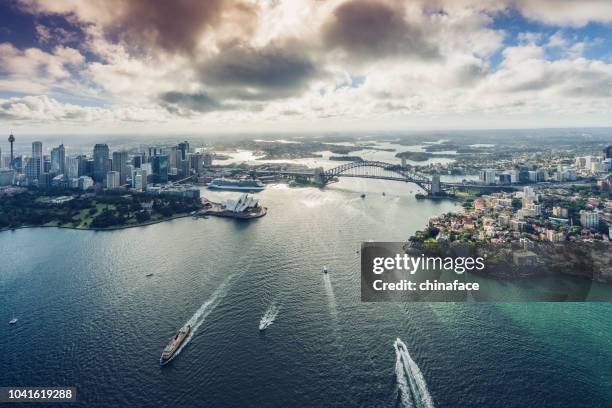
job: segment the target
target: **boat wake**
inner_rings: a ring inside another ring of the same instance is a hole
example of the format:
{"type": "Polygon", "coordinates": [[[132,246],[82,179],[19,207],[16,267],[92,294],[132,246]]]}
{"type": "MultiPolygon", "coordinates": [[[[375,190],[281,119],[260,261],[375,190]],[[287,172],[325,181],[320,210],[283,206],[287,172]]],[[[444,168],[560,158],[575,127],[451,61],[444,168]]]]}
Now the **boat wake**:
{"type": "Polygon", "coordinates": [[[325,274],[324,277],[324,281],[325,289],[327,296],[331,314],[335,319],[337,316],[337,304],[335,295],[329,274],[325,274]]]}
{"type": "Polygon", "coordinates": [[[396,352],[396,364],[395,369],[402,406],[406,408],[433,408],[434,406],[432,398],[427,388],[426,382],[418,366],[411,357],[405,344],[398,337],[394,343],[394,347],[396,352]]]}
{"type": "Polygon", "coordinates": [[[227,293],[232,281],[238,276],[235,274],[226,278],[222,283],[183,326],[191,325],[191,330],[186,340],[181,345],[173,357],[174,358],[178,355],[187,344],[189,344],[201,325],[203,324],[206,318],[218,305],[227,293]]]}
{"type": "Polygon", "coordinates": [[[275,320],[279,312],[279,307],[276,306],[276,304],[272,303],[261,318],[259,325],[259,330],[262,331],[268,328],[275,320]]]}

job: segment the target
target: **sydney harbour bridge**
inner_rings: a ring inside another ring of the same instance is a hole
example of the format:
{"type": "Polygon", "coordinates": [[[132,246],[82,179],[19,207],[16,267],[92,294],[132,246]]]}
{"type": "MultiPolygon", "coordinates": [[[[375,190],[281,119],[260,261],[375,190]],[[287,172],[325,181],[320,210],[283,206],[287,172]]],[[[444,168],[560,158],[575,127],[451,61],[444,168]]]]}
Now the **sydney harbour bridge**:
{"type": "Polygon", "coordinates": [[[439,176],[435,175],[430,177],[417,173],[406,166],[378,161],[363,160],[359,161],[349,162],[327,170],[320,167],[313,170],[296,171],[268,170],[257,170],[257,174],[277,174],[289,177],[304,177],[313,178],[317,185],[324,186],[335,181],[342,177],[367,178],[371,179],[390,180],[412,183],[414,183],[426,192],[428,196],[437,196],[444,195],[449,191],[454,188],[453,184],[440,182],[439,176]]]}

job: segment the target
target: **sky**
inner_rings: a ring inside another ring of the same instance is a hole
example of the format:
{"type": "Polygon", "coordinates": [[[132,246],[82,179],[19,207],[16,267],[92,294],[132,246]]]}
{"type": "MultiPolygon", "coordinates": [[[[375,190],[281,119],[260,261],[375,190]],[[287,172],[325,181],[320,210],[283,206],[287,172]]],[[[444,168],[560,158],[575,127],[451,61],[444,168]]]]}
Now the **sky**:
{"type": "Polygon", "coordinates": [[[589,127],[612,126],[612,0],[342,0],[53,0],[4,0],[0,2],[0,126],[4,133],[196,133],[274,132],[589,127]]]}

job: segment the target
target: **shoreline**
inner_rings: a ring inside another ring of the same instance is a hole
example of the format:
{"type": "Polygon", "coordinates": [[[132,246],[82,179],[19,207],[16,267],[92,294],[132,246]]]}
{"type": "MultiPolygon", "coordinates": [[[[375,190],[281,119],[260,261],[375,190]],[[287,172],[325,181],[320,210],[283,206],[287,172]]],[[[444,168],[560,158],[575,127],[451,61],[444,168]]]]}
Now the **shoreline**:
{"type": "Polygon", "coordinates": [[[105,228],[101,228],[89,227],[85,228],[77,227],[73,227],[57,225],[25,225],[14,227],[0,229],[0,233],[8,231],[12,231],[21,229],[38,228],[54,228],[75,230],[84,231],[113,231],[140,227],[144,227],[157,224],[164,222],[182,218],[191,217],[191,214],[183,214],[175,216],[158,220],[150,221],[143,223],[127,225],[116,226],[105,228]]]}

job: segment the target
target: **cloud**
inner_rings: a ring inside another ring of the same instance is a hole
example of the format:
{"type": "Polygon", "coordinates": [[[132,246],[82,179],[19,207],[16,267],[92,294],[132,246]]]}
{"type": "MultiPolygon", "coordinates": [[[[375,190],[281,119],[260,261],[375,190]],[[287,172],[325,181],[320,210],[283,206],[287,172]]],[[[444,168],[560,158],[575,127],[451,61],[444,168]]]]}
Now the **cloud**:
{"type": "MultiPolygon", "coordinates": [[[[20,0],[21,8],[34,14],[64,15],[76,23],[95,24],[102,28],[107,36],[122,40],[139,51],[151,52],[157,48],[169,52],[193,53],[202,40],[202,34],[220,27],[226,18],[239,18],[244,22],[246,17],[256,18],[255,8],[249,3],[238,0],[175,0],[171,1],[159,0],[94,0],[83,2],[79,0],[62,0],[50,2],[39,0],[20,0]]],[[[47,34],[43,28],[40,33],[44,38],[47,34]]]]}
{"type": "Polygon", "coordinates": [[[82,67],[85,62],[84,56],[76,49],[57,45],[51,52],[46,52],[36,48],[18,49],[9,43],[0,43],[0,91],[23,92],[45,92],[52,88],[57,88],[69,91],[76,86],[72,79],[72,71],[77,70],[82,67]]]}
{"type": "Polygon", "coordinates": [[[570,0],[515,0],[514,3],[518,9],[525,17],[551,25],[568,26],[583,26],[590,22],[612,22],[612,3],[608,0],[582,0],[578,1],[570,0]]]}
{"type": "Polygon", "coordinates": [[[22,94],[30,98],[3,99],[2,116],[21,121],[117,122],[162,121],[183,126],[272,123],[276,121],[303,121],[312,127],[324,120],[369,122],[372,117],[391,121],[419,117],[475,115],[549,112],[561,114],[596,111],[609,116],[611,69],[605,54],[606,40],[596,47],[588,28],[576,28],[592,21],[612,21],[609,1],[531,0],[227,0],[179,0],[173,3],[160,0],[56,0],[18,0],[23,10],[32,13],[38,41],[20,50],[10,43],[0,44],[0,91],[22,94]],[[517,34],[508,24],[509,14],[532,31],[517,34]],[[92,98],[101,108],[79,106],[77,101],[92,98]],[[517,13],[555,28],[522,21],[517,13]],[[51,24],[62,16],[69,24],[51,24]],[[42,15],[54,15],[53,19],[38,18],[42,15]]]}
{"type": "Polygon", "coordinates": [[[423,31],[415,24],[408,23],[405,18],[405,13],[401,3],[393,3],[380,0],[352,0],[338,6],[324,25],[322,30],[325,46],[334,49],[341,49],[354,59],[382,58],[392,56],[415,56],[428,59],[434,58],[439,56],[436,46],[427,41],[423,31]]]}
{"type": "Polygon", "coordinates": [[[199,112],[208,112],[216,110],[228,109],[229,107],[223,105],[204,92],[196,93],[188,93],[174,92],[166,92],[158,97],[162,105],[172,113],[176,113],[186,116],[192,111],[199,112]]]}
{"type": "Polygon", "coordinates": [[[234,43],[222,48],[218,54],[200,65],[198,69],[201,81],[216,88],[218,93],[226,98],[248,100],[264,100],[288,97],[298,93],[306,88],[310,80],[320,74],[315,62],[301,52],[301,44],[296,41],[288,41],[281,45],[271,44],[261,48],[257,48],[241,43],[234,43]]]}

